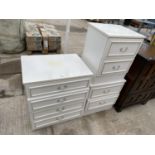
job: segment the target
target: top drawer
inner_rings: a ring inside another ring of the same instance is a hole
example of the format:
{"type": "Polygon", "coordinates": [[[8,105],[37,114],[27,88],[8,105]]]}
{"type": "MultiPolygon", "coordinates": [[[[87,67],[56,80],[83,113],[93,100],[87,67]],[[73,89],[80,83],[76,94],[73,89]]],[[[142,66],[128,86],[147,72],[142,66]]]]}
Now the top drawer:
{"type": "Polygon", "coordinates": [[[30,97],[44,96],[45,95],[57,93],[61,93],[61,92],[70,90],[80,88],[84,88],[88,87],[89,81],[87,80],[83,80],[85,81],[77,81],[62,83],[57,84],[49,83],[46,84],[46,83],[43,84],[41,83],[37,85],[33,85],[27,86],[27,96],[30,97]]]}
{"type": "Polygon", "coordinates": [[[109,53],[108,51],[108,56],[115,56],[130,55],[135,55],[140,46],[141,43],[139,42],[112,42],[110,48],[109,53]]]}

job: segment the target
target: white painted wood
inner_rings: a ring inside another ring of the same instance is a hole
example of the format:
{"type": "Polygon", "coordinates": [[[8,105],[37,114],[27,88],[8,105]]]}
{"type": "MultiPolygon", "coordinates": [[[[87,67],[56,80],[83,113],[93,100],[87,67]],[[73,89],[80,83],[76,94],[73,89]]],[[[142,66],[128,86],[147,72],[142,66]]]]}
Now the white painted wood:
{"type": "Polygon", "coordinates": [[[126,81],[125,80],[122,82],[118,82],[113,84],[109,83],[111,84],[102,85],[92,86],[90,90],[89,97],[89,98],[100,97],[109,95],[117,93],[118,94],[119,94],[123,86],[126,81]]]}
{"type": "Polygon", "coordinates": [[[29,86],[28,88],[29,94],[28,92],[28,97],[33,97],[42,96],[50,94],[54,94],[52,95],[66,91],[68,91],[80,88],[87,88],[89,84],[89,81],[87,80],[84,81],[71,81],[58,84],[53,83],[53,82],[46,84],[40,85],[42,84],[35,86],[29,86]]]}
{"type": "Polygon", "coordinates": [[[29,98],[28,104],[29,102],[29,104],[32,108],[33,111],[42,109],[51,107],[52,106],[57,106],[75,101],[81,99],[86,99],[88,93],[88,89],[86,93],[86,90],[85,92],[81,90],[81,92],[70,92],[70,94],[62,94],[58,96],[51,96],[39,99],[31,100],[29,98]]]}
{"type": "Polygon", "coordinates": [[[98,107],[95,108],[95,107],[90,110],[86,110],[84,114],[84,116],[88,115],[99,112],[108,110],[112,108],[113,106],[113,104],[105,104],[105,105],[98,107]]]}
{"type": "Polygon", "coordinates": [[[82,53],[82,58],[91,69],[95,72],[97,72],[98,68],[99,68],[101,59],[103,56],[103,54],[107,54],[104,51],[105,45],[106,47],[107,40],[108,39],[99,32],[95,30],[91,27],[88,27],[88,31],[87,33],[85,45],[83,55],[82,53]]]}
{"type": "Polygon", "coordinates": [[[88,110],[92,110],[101,108],[105,106],[106,105],[114,105],[114,104],[117,99],[117,97],[113,97],[115,98],[109,98],[102,100],[94,101],[90,101],[88,106],[88,110]]]}
{"type": "Polygon", "coordinates": [[[111,108],[112,108],[116,101],[119,95],[120,94],[112,94],[114,95],[110,95],[102,97],[91,99],[89,99],[86,105],[85,111],[84,115],[86,115],[101,111],[107,110],[111,108]]]}
{"type": "Polygon", "coordinates": [[[98,31],[102,34],[107,36],[110,37],[119,37],[123,38],[121,37],[126,38],[145,38],[145,36],[141,35],[141,34],[134,31],[130,29],[120,25],[109,24],[93,23],[89,23],[89,26],[92,27],[98,31]]]}
{"type": "Polygon", "coordinates": [[[84,51],[82,55],[82,58],[93,72],[97,75],[101,75],[103,68],[104,61],[112,57],[118,59],[115,57],[120,56],[123,60],[123,56],[133,56],[134,58],[135,54],[139,51],[140,46],[143,41],[144,36],[122,26],[118,25],[91,23],[88,28],[85,45],[84,51]]]}
{"type": "Polygon", "coordinates": [[[22,76],[23,82],[24,84],[28,83],[46,81],[59,80],[66,79],[89,76],[92,76],[92,73],[86,65],[77,54],[61,54],[57,55],[53,55],[35,56],[23,56],[21,57],[22,67],[22,76]]]}
{"type": "Polygon", "coordinates": [[[78,110],[81,109],[79,110],[83,110],[84,101],[86,100],[76,100],[78,101],[73,101],[68,104],[66,104],[59,106],[54,106],[47,108],[41,109],[43,110],[38,110],[33,113],[33,117],[35,121],[36,120],[48,117],[55,116],[65,113],[78,110]]]}
{"type": "Polygon", "coordinates": [[[134,55],[135,53],[139,47],[140,43],[134,42],[113,42],[111,45],[110,50],[108,56],[112,56],[127,55],[134,55]]]}
{"type": "Polygon", "coordinates": [[[102,75],[100,76],[96,76],[92,77],[90,84],[91,85],[97,85],[101,84],[102,85],[108,83],[118,82],[123,80],[125,75],[126,75],[126,72],[114,72],[116,73],[111,73],[102,75]]]}
{"type": "Polygon", "coordinates": [[[84,51],[81,58],[85,61],[85,64],[77,54],[68,54],[40,56],[22,56],[22,72],[23,82],[25,86],[32,125],[33,129],[36,129],[51,125],[95,112],[106,110],[112,107],[116,101],[121,90],[125,82],[124,77],[132,63],[143,41],[143,36],[133,31],[118,25],[96,24],[89,24],[84,51]],[[91,69],[95,74],[92,78],[93,73],[89,70],[91,69]],[[92,76],[91,83],[89,81],[92,76]],[[90,84],[90,91],[88,92],[90,84]]]}
{"type": "Polygon", "coordinates": [[[119,94],[125,82],[124,78],[130,67],[136,55],[140,48],[144,38],[144,36],[133,31],[129,29],[119,25],[107,24],[93,23],[89,23],[87,34],[84,51],[83,50],[82,58],[87,64],[92,71],[93,71],[94,75],[91,80],[90,85],[90,89],[87,103],[84,115],[99,111],[105,110],[111,108],[117,99],[118,95],[115,98],[110,95],[114,94],[119,94]],[[98,97],[105,97],[103,98],[99,100],[98,97]],[[110,98],[107,101],[106,98],[110,98]],[[104,104],[101,103],[103,100],[104,104]]]}
{"type": "Polygon", "coordinates": [[[102,74],[110,73],[117,72],[126,72],[127,71],[129,67],[132,62],[132,60],[127,60],[119,61],[121,60],[117,61],[105,61],[103,68],[102,74]]]}
{"type": "Polygon", "coordinates": [[[34,122],[35,129],[36,127],[37,129],[40,128],[52,125],[58,123],[68,120],[76,118],[81,116],[82,114],[80,110],[76,111],[71,112],[73,113],[69,113],[61,115],[55,117],[51,117],[37,121],[34,122]]]}
{"type": "Polygon", "coordinates": [[[36,56],[22,56],[21,60],[22,62],[22,75],[27,97],[28,104],[31,122],[33,129],[37,129],[67,120],[75,118],[83,115],[86,101],[88,94],[89,87],[89,83],[90,79],[93,74],[91,71],[81,59],[78,55],[74,54],[65,54],[63,55],[58,55],[36,56]]]}

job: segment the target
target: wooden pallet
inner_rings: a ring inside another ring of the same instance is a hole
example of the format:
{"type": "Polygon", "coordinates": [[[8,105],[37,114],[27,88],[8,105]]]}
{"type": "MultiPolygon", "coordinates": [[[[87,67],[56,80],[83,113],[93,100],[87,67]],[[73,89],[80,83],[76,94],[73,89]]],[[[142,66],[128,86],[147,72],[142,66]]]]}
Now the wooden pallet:
{"type": "MultiPolygon", "coordinates": [[[[54,26],[50,25],[38,24],[40,25],[34,25],[34,27],[32,32],[26,32],[26,41],[28,54],[31,54],[35,52],[40,52],[44,54],[48,54],[50,52],[55,53],[60,53],[61,47],[61,37],[57,31],[54,26]]],[[[31,28],[33,27],[32,23],[31,25],[30,23],[31,28]]],[[[31,30],[30,28],[29,31],[31,30]]]]}
{"type": "Polygon", "coordinates": [[[62,53],[61,48],[57,49],[49,50],[46,52],[42,50],[31,50],[27,51],[29,50],[26,51],[28,55],[37,54],[61,54],[62,53]]]}

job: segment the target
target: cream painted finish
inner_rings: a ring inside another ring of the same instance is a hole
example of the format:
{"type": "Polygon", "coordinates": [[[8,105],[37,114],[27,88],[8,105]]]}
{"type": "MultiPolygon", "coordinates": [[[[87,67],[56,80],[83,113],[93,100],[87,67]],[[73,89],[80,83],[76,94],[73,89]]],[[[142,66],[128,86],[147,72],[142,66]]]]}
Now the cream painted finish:
{"type": "Polygon", "coordinates": [[[106,110],[112,107],[116,100],[125,82],[124,78],[130,67],[136,55],[140,48],[144,38],[144,36],[140,34],[129,29],[119,25],[107,24],[93,23],[89,23],[88,29],[86,37],[86,41],[83,54],[82,53],[82,58],[93,72],[94,72],[94,76],[91,78],[89,95],[87,101],[87,105],[85,111],[85,115],[96,112],[106,110]],[[113,94],[118,94],[116,97],[112,97],[113,94]],[[98,98],[103,97],[102,100],[98,98]]]}
{"type": "Polygon", "coordinates": [[[115,93],[119,93],[121,90],[125,82],[125,80],[122,82],[120,82],[112,84],[102,85],[92,86],[90,90],[89,97],[89,98],[100,97],[113,94],[115,93]]]}
{"type": "Polygon", "coordinates": [[[88,98],[89,85],[89,81],[93,74],[90,70],[77,54],[62,54],[58,55],[34,56],[22,56],[21,60],[22,64],[22,70],[23,84],[24,84],[27,97],[29,111],[32,127],[34,129],[36,129],[51,125],[78,117],[83,115],[85,107],[87,96],[88,98]]]}

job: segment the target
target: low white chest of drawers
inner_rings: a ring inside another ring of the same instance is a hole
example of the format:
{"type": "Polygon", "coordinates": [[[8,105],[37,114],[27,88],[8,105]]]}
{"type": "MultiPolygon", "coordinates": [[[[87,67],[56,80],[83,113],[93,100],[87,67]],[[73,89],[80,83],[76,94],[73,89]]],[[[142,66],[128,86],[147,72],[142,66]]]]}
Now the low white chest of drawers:
{"type": "Polygon", "coordinates": [[[91,80],[90,86],[90,90],[88,98],[87,103],[85,114],[87,114],[108,109],[111,108],[116,101],[123,86],[125,82],[124,76],[125,76],[129,69],[143,41],[144,36],[140,34],[129,29],[119,25],[107,24],[93,23],[89,23],[86,39],[85,46],[82,56],[82,58],[92,71],[93,71],[94,75],[91,80]]]}
{"type": "Polygon", "coordinates": [[[36,56],[21,56],[22,68],[22,77],[25,88],[31,121],[33,129],[37,129],[67,120],[82,116],[84,113],[85,105],[89,90],[89,83],[90,79],[93,74],[90,70],[81,59],[78,55],[74,54],[62,54],[58,55],[36,56]]]}

